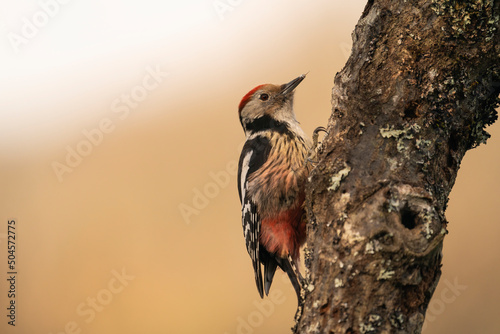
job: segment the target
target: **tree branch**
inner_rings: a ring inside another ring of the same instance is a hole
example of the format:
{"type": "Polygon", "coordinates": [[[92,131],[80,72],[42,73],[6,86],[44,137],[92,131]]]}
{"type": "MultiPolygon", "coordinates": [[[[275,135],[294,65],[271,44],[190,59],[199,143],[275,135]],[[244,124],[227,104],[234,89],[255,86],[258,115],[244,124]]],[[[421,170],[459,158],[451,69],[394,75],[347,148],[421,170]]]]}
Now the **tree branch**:
{"type": "Polygon", "coordinates": [[[336,75],[332,98],[332,113],[318,163],[311,174],[307,189],[308,236],[306,254],[306,265],[310,283],[295,333],[420,333],[428,304],[437,285],[440,275],[442,241],[448,229],[444,211],[462,159],[467,150],[485,142],[489,136],[483,128],[495,121],[500,87],[500,1],[416,1],[374,0],[368,2],[354,32],[352,53],[342,71],[336,75]]]}

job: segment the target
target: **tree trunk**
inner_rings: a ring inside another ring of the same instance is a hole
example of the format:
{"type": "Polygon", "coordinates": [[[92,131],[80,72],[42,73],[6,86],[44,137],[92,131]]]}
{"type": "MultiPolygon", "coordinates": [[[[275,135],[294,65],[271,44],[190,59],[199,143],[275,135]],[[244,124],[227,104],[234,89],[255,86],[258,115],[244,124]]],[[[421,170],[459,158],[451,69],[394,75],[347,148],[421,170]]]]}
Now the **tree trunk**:
{"type": "Polygon", "coordinates": [[[309,224],[305,261],[309,283],[301,314],[295,329],[295,333],[420,333],[428,304],[440,278],[442,241],[447,232],[446,205],[462,159],[467,150],[485,142],[489,136],[483,128],[495,121],[500,85],[500,1],[374,0],[368,2],[354,32],[352,53],[342,71],[336,75],[332,96],[332,113],[328,125],[328,133],[320,149],[319,160],[311,174],[307,189],[306,207],[309,224]]]}

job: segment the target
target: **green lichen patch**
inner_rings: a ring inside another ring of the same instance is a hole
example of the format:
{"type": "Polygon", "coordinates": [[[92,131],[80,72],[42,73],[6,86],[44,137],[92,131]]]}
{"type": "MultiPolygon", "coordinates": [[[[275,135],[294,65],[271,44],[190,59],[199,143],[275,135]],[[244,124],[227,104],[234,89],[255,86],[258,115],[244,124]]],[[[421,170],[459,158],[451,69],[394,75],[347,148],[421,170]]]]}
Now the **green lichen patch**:
{"type": "Polygon", "coordinates": [[[365,244],[365,254],[373,254],[381,249],[380,244],[377,240],[372,240],[365,244]]]}
{"type": "Polygon", "coordinates": [[[376,314],[369,314],[368,318],[366,322],[361,322],[359,328],[360,326],[360,332],[364,334],[378,333],[378,328],[382,325],[382,321],[383,319],[380,315],[376,314]]]}
{"type": "Polygon", "coordinates": [[[442,17],[447,21],[450,35],[455,38],[463,37],[468,38],[483,35],[486,41],[491,40],[497,30],[498,24],[500,17],[493,9],[494,1],[488,0],[454,1],[453,0],[443,1],[433,0],[431,8],[437,15],[442,17]]]}
{"type": "Polygon", "coordinates": [[[404,315],[401,313],[396,311],[390,315],[389,319],[392,326],[398,329],[402,329],[405,321],[404,320],[404,315]]]}
{"type": "Polygon", "coordinates": [[[417,149],[422,149],[430,146],[431,142],[430,140],[425,140],[420,137],[420,138],[416,140],[416,145],[417,149]]]}
{"type": "Polygon", "coordinates": [[[414,138],[414,134],[418,133],[421,128],[418,124],[412,124],[400,130],[395,129],[393,125],[387,126],[379,129],[380,133],[383,138],[395,138],[397,141],[397,148],[398,152],[402,152],[407,148],[405,145],[404,140],[410,140],[414,138]]]}
{"type": "Polygon", "coordinates": [[[351,170],[352,169],[348,166],[346,166],[346,167],[335,174],[331,177],[331,186],[326,189],[329,191],[336,191],[340,186],[341,181],[346,178],[349,173],[351,170]]]}
{"type": "Polygon", "coordinates": [[[395,272],[390,270],[382,269],[379,273],[377,280],[386,280],[390,279],[394,276],[395,272]]]}
{"type": "Polygon", "coordinates": [[[344,283],[343,283],[342,279],[336,278],[334,280],[334,284],[335,288],[339,288],[344,287],[344,283]]]}
{"type": "Polygon", "coordinates": [[[419,215],[421,219],[424,223],[424,228],[423,232],[427,240],[431,239],[434,233],[434,231],[431,226],[433,219],[433,217],[431,213],[426,210],[425,210],[419,214],[419,215]]]}

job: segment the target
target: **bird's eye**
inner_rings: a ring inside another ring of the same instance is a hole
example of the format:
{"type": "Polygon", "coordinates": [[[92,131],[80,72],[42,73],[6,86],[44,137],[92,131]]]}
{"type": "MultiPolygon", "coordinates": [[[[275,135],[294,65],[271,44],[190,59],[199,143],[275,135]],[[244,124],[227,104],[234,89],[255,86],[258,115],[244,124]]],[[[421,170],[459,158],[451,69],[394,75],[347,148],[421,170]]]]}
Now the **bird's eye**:
{"type": "Polygon", "coordinates": [[[269,99],[269,95],[265,93],[264,93],[260,95],[259,98],[259,99],[263,101],[267,101],[269,99]]]}

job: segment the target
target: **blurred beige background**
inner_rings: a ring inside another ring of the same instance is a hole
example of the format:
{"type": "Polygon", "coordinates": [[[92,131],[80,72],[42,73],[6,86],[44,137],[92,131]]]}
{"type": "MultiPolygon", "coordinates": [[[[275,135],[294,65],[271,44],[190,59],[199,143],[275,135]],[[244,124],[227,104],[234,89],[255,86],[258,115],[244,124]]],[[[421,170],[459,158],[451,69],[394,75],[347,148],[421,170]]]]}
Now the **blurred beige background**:
{"type": "MultiPolygon", "coordinates": [[[[19,0],[1,11],[0,114],[0,268],[0,333],[288,333],[295,310],[296,298],[287,279],[280,273],[277,277],[272,298],[261,301],[255,287],[251,264],[244,246],[234,168],[244,136],[237,117],[237,106],[244,93],[260,83],[282,83],[310,71],[296,92],[296,113],[307,133],[326,123],[330,113],[330,93],[335,73],[341,70],[350,52],[351,34],[366,1],[204,1],[175,2],[93,1],[61,3],[47,0],[42,3],[19,0]],[[17,316],[15,329],[7,325],[7,219],[17,220],[17,316]]],[[[500,290],[498,286],[500,251],[500,198],[500,124],[490,127],[491,138],[488,143],[466,154],[450,199],[447,215],[450,233],[445,240],[443,275],[428,312],[424,333],[499,333],[500,290]]]]}

